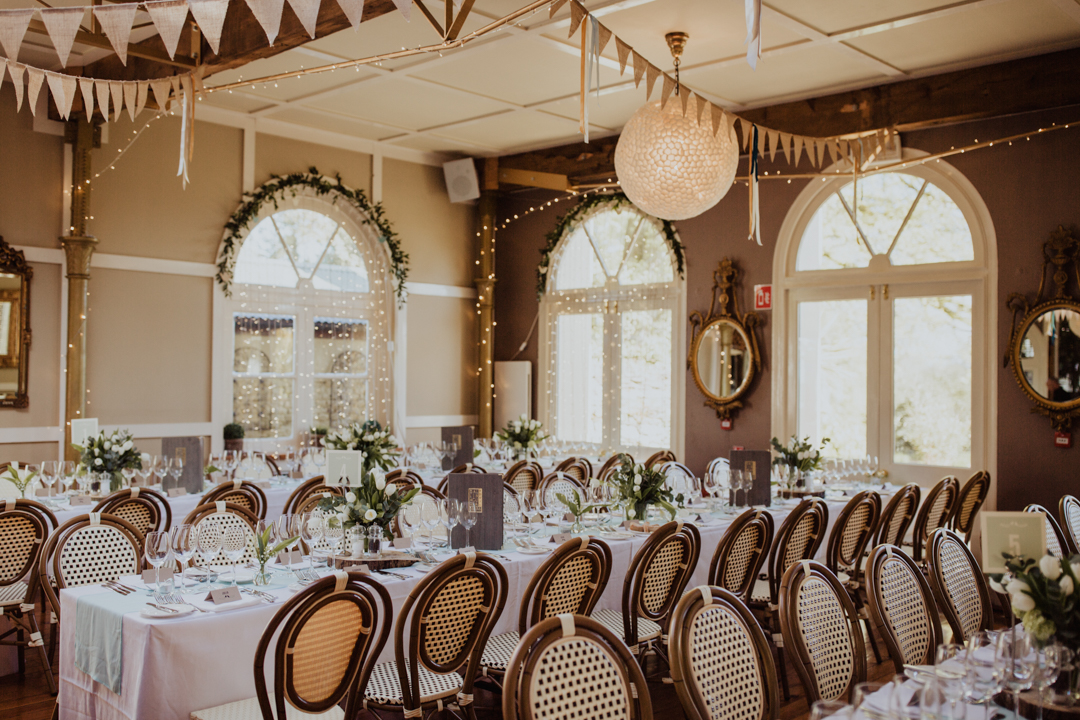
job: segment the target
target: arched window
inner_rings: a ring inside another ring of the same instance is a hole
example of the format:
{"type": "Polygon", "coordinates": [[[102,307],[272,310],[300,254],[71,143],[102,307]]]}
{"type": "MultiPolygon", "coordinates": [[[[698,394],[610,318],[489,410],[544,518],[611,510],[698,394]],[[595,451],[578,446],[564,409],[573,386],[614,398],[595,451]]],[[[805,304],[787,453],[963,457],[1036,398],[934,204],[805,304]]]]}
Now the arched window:
{"type": "Polygon", "coordinates": [[[225,301],[231,338],[231,420],[244,426],[247,439],[278,441],[317,427],[333,430],[371,417],[386,423],[392,420],[392,342],[395,305],[386,249],[354,206],[303,188],[277,208],[268,205],[253,223],[237,254],[233,277],[232,297],[225,301]]]}
{"type": "Polygon", "coordinates": [[[816,442],[829,437],[827,455],[846,458],[873,456],[897,480],[929,482],[952,470],[990,469],[992,462],[993,359],[995,355],[995,241],[987,209],[969,182],[953,168],[941,161],[858,178],[812,182],[796,201],[782,227],[774,268],[777,304],[773,333],[777,364],[773,388],[773,431],[778,437],[809,436],[816,442]]]}
{"type": "Polygon", "coordinates": [[[569,223],[551,255],[545,291],[541,299],[540,416],[558,440],[592,443],[598,448],[620,450],[682,449],[683,340],[685,307],[684,285],[661,221],[641,212],[620,196],[595,204],[569,223]]]}

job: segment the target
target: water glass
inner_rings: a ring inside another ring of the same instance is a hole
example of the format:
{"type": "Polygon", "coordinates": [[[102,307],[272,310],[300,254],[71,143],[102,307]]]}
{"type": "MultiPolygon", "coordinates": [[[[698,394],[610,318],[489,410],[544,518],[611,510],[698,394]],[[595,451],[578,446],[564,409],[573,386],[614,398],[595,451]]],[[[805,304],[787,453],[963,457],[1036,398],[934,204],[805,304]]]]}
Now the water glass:
{"type": "Polygon", "coordinates": [[[835,718],[838,720],[842,718],[850,717],[852,710],[850,706],[843,702],[838,700],[820,700],[813,703],[810,715],[810,720],[826,720],[826,718],[835,718]]]}
{"type": "Polygon", "coordinates": [[[186,579],[187,565],[196,551],[196,539],[193,526],[189,524],[180,524],[173,528],[170,536],[172,553],[180,565],[181,570],[180,583],[181,590],[186,587],[186,579]]]}
{"type": "Polygon", "coordinates": [[[315,567],[315,554],[316,546],[323,536],[325,529],[324,519],[321,513],[317,512],[310,512],[303,515],[302,526],[302,536],[310,557],[312,567],[315,567]]]}
{"type": "Polygon", "coordinates": [[[997,641],[996,665],[1000,673],[999,677],[1002,684],[1013,696],[1013,707],[1019,707],[1019,693],[1032,687],[1037,659],[1037,653],[1032,644],[1030,636],[1014,627],[1010,630],[1001,632],[997,641]]]}
{"type": "Polygon", "coordinates": [[[993,637],[985,631],[980,631],[971,635],[966,642],[964,657],[965,670],[964,689],[964,702],[972,704],[986,704],[1000,691],[995,664],[996,649],[993,637]]]}
{"type": "Polygon", "coordinates": [[[171,553],[170,539],[167,532],[152,531],[147,533],[144,539],[144,554],[146,561],[155,569],[155,598],[159,603],[164,601],[160,598],[161,590],[160,569],[170,559],[171,553]]]}
{"type": "Polygon", "coordinates": [[[210,566],[219,553],[222,543],[222,528],[217,522],[210,520],[205,520],[197,526],[197,539],[199,559],[206,567],[207,577],[207,583],[210,583],[210,566]]]}
{"type": "Polygon", "coordinates": [[[340,520],[337,516],[331,516],[325,519],[323,535],[323,540],[327,547],[330,554],[328,558],[328,565],[333,562],[331,558],[339,553],[344,535],[344,527],[340,520]]]}
{"type": "Polygon", "coordinates": [[[226,528],[222,540],[222,552],[232,565],[232,575],[233,585],[237,586],[237,562],[244,554],[247,548],[248,537],[245,528],[233,525],[226,528]]]}
{"type": "Polygon", "coordinates": [[[280,542],[284,542],[291,539],[287,547],[288,555],[288,569],[292,571],[292,550],[298,543],[303,530],[303,516],[285,513],[278,518],[277,525],[277,534],[280,542]]]}

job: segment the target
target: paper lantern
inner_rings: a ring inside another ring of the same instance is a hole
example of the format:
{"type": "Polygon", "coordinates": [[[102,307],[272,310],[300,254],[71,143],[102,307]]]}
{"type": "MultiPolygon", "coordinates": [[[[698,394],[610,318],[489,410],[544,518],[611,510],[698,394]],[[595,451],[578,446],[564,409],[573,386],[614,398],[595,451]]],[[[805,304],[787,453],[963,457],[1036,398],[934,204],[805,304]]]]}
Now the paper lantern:
{"type": "Polygon", "coordinates": [[[695,217],[717,204],[731,186],[738,166],[739,154],[737,144],[722,127],[714,137],[708,113],[704,113],[700,125],[691,103],[684,116],[679,98],[673,95],[662,110],[659,101],[650,102],[641,107],[624,126],[615,151],[615,169],[622,189],[635,205],[647,213],[666,220],[677,220],[695,217]]]}

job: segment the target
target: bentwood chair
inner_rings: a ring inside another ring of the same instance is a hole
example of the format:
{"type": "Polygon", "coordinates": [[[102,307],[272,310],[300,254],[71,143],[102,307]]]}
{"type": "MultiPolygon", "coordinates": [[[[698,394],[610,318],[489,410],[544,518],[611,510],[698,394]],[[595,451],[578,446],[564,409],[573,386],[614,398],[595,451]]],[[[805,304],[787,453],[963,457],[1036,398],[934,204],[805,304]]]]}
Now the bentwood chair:
{"type": "Polygon", "coordinates": [[[200,500],[199,505],[213,504],[218,501],[223,501],[239,505],[250,511],[259,519],[266,519],[267,501],[264,491],[253,483],[245,480],[231,480],[220,484],[206,493],[200,500]]]}
{"type": "Polygon", "coordinates": [[[805,559],[790,566],[782,577],[779,616],[784,643],[792,652],[796,671],[806,692],[808,705],[820,700],[836,700],[850,694],[852,688],[866,679],[866,663],[865,648],[857,614],[846,591],[837,578],[823,564],[805,559]]]}
{"type": "Polygon", "coordinates": [[[652,468],[667,462],[673,462],[677,460],[676,456],[669,450],[663,450],[657,452],[650,456],[645,460],[644,465],[647,468],[652,468]]]}
{"type": "Polygon", "coordinates": [[[612,631],[621,635],[632,653],[642,658],[650,650],[664,656],[667,639],[665,633],[671,613],[682,594],[696,566],[701,546],[700,534],[695,525],[672,521],[653,531],[632,559],[624,579],[620,610],[602,609],[593,613],[592,617],[612,631]]]}
{"type": "Polygon", "coordinates": [[[314,496],[319,498],[328,494],[334,496],[343,496],[345,490],[339,486],[326,486],[324,476],[320,475],[304,481],[289,495],[281,514],[297,514],[300,507],[305,504],[308,499],[314,496]]]}
{"type": "Polygon", "coordinates": [[[1064,495],[1059,502],[1059,509],[1060,525],[1064,532],[1069,545],[1070,552],[1074,554],[1080,553],[1080,501],[1074,495],[1064,495]]]}
{"type": "Polygon", "coordinates": [[[47,537],[57,524],[56,518],[47,507],[33,500],[21,499],[6,499],[0,503],[0,605],[0,613],[10,621],[11,627],[0,635],[0,646],[13,646],[17,648],[18,672],[25,674],[25,652],[27,648],[35,649],[42,662],[50,693],[56,695],[57,689],[36,615],[35,597],[39,586],[39,558],[47,537]]]}
{"type": "Polygon", "coordinates": [[[1052,513],[1042,505],[1034,504],[1029,504],[1024,508],[1024,512],[1039,512],[1044,514],[1045,522],[1045,534],[1047,553],[1057,557],[1064,557],[1068,555],[1068,545],[1062,529],[1058,526],[1057,522],[1052,513]]]}
{"type": "Polygon", "coordinates": [[[726,531],[718,544],[710,565],[708,576],[709,584],[729,591],[745,603],[749,601],[749,596],[772,545],[774,533],[774,523],[771,513],[750,509],[741,514],[726,531]]]}
{"type": "MultiPolygon", "coordinates": [[[[602,482],[606,482],[610,476],[621,469],[622,465],[622,455],[617,453],[612,455],[605,461],[596,475],[596,478],[602,482]]],[[[632,464],[634,459],[628,454],[624,454],[629,458],[632,464]]]]}
{"type": "Polygon", "coordinates": [[[967,480],[960,491],[956,509],[950,523],[951,528],[964,537],[965,542],[970,543],[977,515],[987,497],[990,485],[990,474],[985,471],[978,471],[967,480]]]}
{"type": "Polygon", "coordinates": [[[929,583],[938,608],[945,616],[953,632],[954,642],[962,644],[979,631],[992,629],[993,620],[988,587],[982,571],[963,538],[956,532],[942,528],[936,531],[931,537],[929,551],[929,583]]]}
{"type": "Polygon", "coordinates": [[[479,466],[468,464],[464,464],[458,466],[442,477],[438,484],[436,489],[445,495],[447,491],[450,474],[463,474],[467,473],[484,474],[486,471],[479,466]]]}
{"type": "Polygon", "coordinates": [[[563,614],[542,621],[529,630],[523,637],[511,659],[505,681],[502,705],[503,720],[570,720],[580,718],[623,718],[635,720],[653,720],[649,690],[643,673],[626,647],[612,631],[589,617],[563,614]]]}
{"type": "Polygon", "coordinates": [[[865,627],[868,639],[877,661],[881,660],[863,597],[865,589],[862,563],[867,546],[877,525],[881,506],[880,496],[875,491],[864,491],[855,495],[839,514],[828,539],[825,564],[845,587],[865,627]]]}
{"type": "Polygon", "coordinates": [[[886,544],[890,545],[901,546],[911,523],[918,509],[921,496],[921,489],[917,484],[911,483],[900,488],[886,505],[880,516],[871,547],[886,544]]]}
{"type": "Polygon", "coordinates": [[[896,673],[903,673],[905,664],[934,664],[936,648],[942,641],[942,633],[936,605],[924,575],[916,563],[897,546],[881,545],[872,550],[867,566],[867,591],[870,614],[884,640],[896,673]]]}
{"type": "Polygon", "coordinates": [[[491,637],[483,650],[480,675],[488,679],[500,686],[516,646],[529,628],[546,619],[567,613],[586,616],[591,613],[607,585],[612,563],[611,549],[601,540],[584,537],[572,539],[560,545],[535,572],[521,597],[517,630],[491,637]]]}
{"type": "Polygon", "coordinates": [[[741,720],[775,720],[779,705],[777,678],[768,641],[752,614],[736,595],[719,587],[700,586],[687,591],[672,613],[670,632],[671,677],[686,717],[690,720],[708,720],[737,717],[741,720]]]}
{"type": "Polygon", "coordinates": [[[658,467],[658,471],[667,478],[667,484],[671,483],[673,477],[680,475],[696,485],[698,481],[696,477],[689,468],[685,465],[676,461],[668,461],[663,463],[658,467]]]}
{"type": "Polygon", "coordinates": [[[372,668],[388,637],[393,616],[392,600],[383,585],[366,574],[339,570],[300,591],[279,609],[263,632],[253,660],[256,697],[190,713],[191,720],[282,720],[303,717],[341,720],[357,716],[360,689],[366,687],[372,668]],[[272,688],[267,681],[265,664],[274,636],[272,688]]]}
{"type": "Polygon", "coordinates": [[[508,470],[503,475],[504,482],[512,486],[516,491],[521,492],[537,489],[543,477],[543,471],[540,465],[531,461],[523,460],[516,463],[508,470]]]}
{"type": "Polygon", "coordinates": [[[583,486],[587,485],[592,475],[592,469],[591,464],[586,458],[580,457],[570,457],[558,464],[555,469],[556,474],[560,472],[573,478],[583,486]]]}
{"type": "Polygon", "coordinates": [[[393,483],[399,486],[419,486],[424,485],[423,477],[415,471],[409,468],[397,468],[386,473],[385,478],[388,483],[393,483]]]}
{"type": "MultiPolygon", "coordinates": [[[[432,505],[438,508],[439,501],[445,499],[445,496],[437,490],[428,486],[421,485],[418,492],[413,498],[411,504],[419,506],[428,505],[432,505]]],[[[391,523],[391,531],[394,537],[413,537],[401,525],[399,521],[399,517],[394,518],[391,523]]],[[[436,531],[441,527],[443,537],[445,537],[445,527],[440,523],[436,531]]]]}
{"type": "Polygon", "coordinates": [[[425,575],[409,594],[399,611],[394,631],[395,660],[375,665],[364,693],[363,708],[377,714],[381,711],[403,712],[406,718],[422,717],[425,711],[449,709],[461,711],[474,720],[473,693],[474,682],[480,668],[481,652],[504,607],[507,591],[507,572],[492,556],[470,552],[452,557],[425,575]]]}
{"type": "Polygon", "coordinates": [[[925,568],[929,537],[938,528],[947,526],[956,507],[959,493],[959,482],[955,477],[947,476],[930,489],[918,510],[913,524],[911,545],[910,543],[912,557],[920,567],[925,568]]]}
{"type": "MultiPolygon", "coordinates": [[[[192,526],[196,532],[202,532],[205,525],[210,524],[218,526],[222,534],[230,527],[238,526],[245,530],[248,540],[244,554],[237,562],[244,564],[255,560],[255,549],[254,536],[255,528],[260,518],[245,507],[234,503],[219,500],[213,503],[199,505],[189,513],[183,522],[192,526]]],[[[213,558],[204,557],[200,548],[195,553],[191,561],[192,566],[208,565],[213,563],[213,558]]]]}
{"type": "Polygon", "coordinates": [[[547,475],[541,482],[538,488],[538,492],[546,506],[556,499],[556,495],[560,493],[569,498],[576,492],[580,497],[584,498],[585,484],[571,476],[559,471],[547,475]]]}
{"type": "Polygon", "coordinates": [[[144,536],[151,531],[168,531],[172,526],[170,505],[164,496],[149,488],[132,487],[116,491],[102,500],[94,507],[93,512],[108,513],[123,518],[139,529],[144,536]]]}

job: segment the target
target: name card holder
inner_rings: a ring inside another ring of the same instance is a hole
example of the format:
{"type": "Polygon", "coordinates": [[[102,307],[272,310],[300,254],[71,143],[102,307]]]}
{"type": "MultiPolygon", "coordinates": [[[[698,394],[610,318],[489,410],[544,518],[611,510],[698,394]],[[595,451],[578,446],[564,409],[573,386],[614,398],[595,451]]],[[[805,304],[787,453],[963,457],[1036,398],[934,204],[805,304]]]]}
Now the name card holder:
{"type": "Polygon", "coordinates": [[[167,490],[167,494],[169,498],[181,497],[185,496],[189,494],[187,488],[183,487],[175,487],[167,490]]]}
{"type": "Polygon", "coordinates": [[[398,538],[394,538],[392,544],[395,549],[408,549],[412,547],[412,539],[407,537],[402,537],[398,538]]]}
{"type": "Polygon", "coordinates": [[[91,497],[87,495],[75,495],[70,498],[69,503],[72,507],[78,506],[82,506],[94,504],[91,497]]]}
{"type": "Polygon", "coordinates": [[[571,540],[574,536],[570,533],[556,533],[551,536],[551,542],[555,543],[556,545],[560,545],[571,540]]]}
{"type": "Polygon", "coordinates": [[[242,599],[239,587],[235,586],[228,586],[211,590],[208,595],[204,598],[204,601],[211,602],[216,605],[220,605],[238,601],[242,599]]]}
{"type": "MultiPolygon", "coordinates": [[[[143,570],[141,577],[143,583],[149,585],[157,582],[156,574],[154,568],[143,570]]],[[[162,567],[160,570],[160,576],[161,582],[169,582],[174,576],[174,571],[170,568],[162,567]]]]}
{"type": "Polygon", "coordinates": [[[283,551],[278,553],[277,558],[278,565],[286,565],[299,563],[303,562],[303,554],[300,548],[295,548],[290,551],[283,551]]]}

